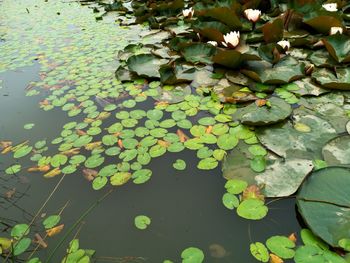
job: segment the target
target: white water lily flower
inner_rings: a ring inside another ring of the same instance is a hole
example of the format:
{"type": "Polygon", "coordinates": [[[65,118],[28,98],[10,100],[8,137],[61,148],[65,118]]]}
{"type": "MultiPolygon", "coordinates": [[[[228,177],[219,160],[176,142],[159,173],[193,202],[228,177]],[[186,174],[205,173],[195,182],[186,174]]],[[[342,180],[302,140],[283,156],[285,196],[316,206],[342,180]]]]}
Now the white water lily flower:
{"type": "Polygon", "coordinates": [[[192,7],[191,8],[185,9],[182,11],[183,16],[187,18],[192,18],[192,17],[194,13],[194,11],[192,7]]]}
{"type": "Polygon", "coordinates": [[[330,35],[334,35],[338,33],[341,34],[343,33],[343,28],[341,27],[331,27],[330,31],[330,35]]]}
{"type": "Polygon", "coordinates": [[[337,7],[337,3],[329,3],[327,4],[323,4],[322,7],[328,11],[330,12],[334,12],[338,11],[337,7]]]}
{"type": "Polygon", "coordinates": [[[244,12],[244,13],[248,20],[254,23],[258,21],[259,20],[261,15],[261,11],[257,9],[246,9],[244,12]]]}
{"type": "Polygon", "coordinates": [[[286,40],[280,40],[282,41],[278,41],[277,44],[283,48],[284,50],[288,50],[290,47],[290,42],[286,40]]]}
{"type": "Polygon", "coordinates": [[[224,42],[221,43],[226,47],[233,48],[234,48],[239,44],[240,34],[240,32],[238,31],[231,31],[231,32],[225,35],[224,36],[224,42]]]}
{"type": "Polygon", "coordinates": [[[214,46],[217,46],[219,44],[215,41],[208,41],[207,43],[214,46]]]}

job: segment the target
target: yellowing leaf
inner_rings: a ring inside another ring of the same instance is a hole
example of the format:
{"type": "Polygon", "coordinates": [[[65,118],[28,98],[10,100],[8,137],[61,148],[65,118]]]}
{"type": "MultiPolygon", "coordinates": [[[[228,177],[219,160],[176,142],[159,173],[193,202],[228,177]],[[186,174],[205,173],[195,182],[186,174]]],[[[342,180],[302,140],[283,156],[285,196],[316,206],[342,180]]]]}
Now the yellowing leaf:
{"type": "Polygon", "coordinates": [[[44,165],[40,166],[37,166],[28,168],[27,171],[30,172],[45,172],[49,171],[51,167],[49,166],[51,165],[44,165]]]}
{"type": "Polygon", "coordinates": [[[282,263],[284,262],[281,258],[276,255],[271,253],[270,256],[270,261],[268,262],[273,263],[282,263]]]}
{"type": "Polygon", "coordinates": [[[61,171],[58,167],[54,169],[43,175],[45,178],[50,178],[54,177],[62,172],[61,171]]]}
{"type": "Polygon", "coordinates": [[[50,229],[46,230],[47,235],[50,237],[51,237],[58,234],[63,230],[64,226],[64,224],[60,224],[62,225],[59,225],[50,229]]]}

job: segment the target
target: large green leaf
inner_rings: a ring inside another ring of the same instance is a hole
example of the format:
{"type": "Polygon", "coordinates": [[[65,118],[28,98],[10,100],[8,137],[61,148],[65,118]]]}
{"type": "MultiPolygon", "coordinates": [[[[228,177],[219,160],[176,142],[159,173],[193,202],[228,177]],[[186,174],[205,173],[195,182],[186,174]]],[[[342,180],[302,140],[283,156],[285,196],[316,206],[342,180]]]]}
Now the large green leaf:
{"type": "Polygon", "coordinates": [[[336,130],[325,120],[309,113],[301,110],[294,115],[295,123],[287,122],[267,127],[257,128],[256,133],[259,140],[264,146],[282,157],[306,158],[311,160],[317,158],[321,159],[321,150],[324,144],[337,136],[336,130]]]}
{"type": "Polygon", "coordinates": [[[325,45],[326,48],[332,57],[339,62],[344,63],[350,62],[350,37],[346,35],[342,34],[337,34],[329,36],[322,40],[325,45]]]}
{"type": "Polygon", "coordinates": [[[185,47],[182,51],[182,53],[186,61],[196,64],[197,63],[212,64],[211,57],[215,54],[216,48],[209,44],[197,43],[196,43],[185,47]]]}
{"type": "Polygon", "coordinates": [[[130,57],[127,61],[127,65],[130,71],[134,72],[141,77],[145,77],[158,78],[160,77],[159,70],[161,65],[166,64],[168,60],[164,59],[160,59],[153,55],[147,54],[141,54],[139,55],[135,55],[130,57]]]}
{"type": "Polygon", "coordinates": [[[241,121],[243,124],[250,125],[260,126],[273,124],[281,121],[287,118],[292,112],[291,106],[282,99],[275,97],[271,97],[269,100],[271,106],[262,106],[260,107],[253,103],[243,108],[239,108],[233,115],[233,119],[241,121]]]}
{"type": "Polygon", "coordinates": [[[256,176],[255,179],[257,183],[264,186],[263,193],[268,197],[279,197],[292,195],[295,191],[296,192],[306,176],[310,173],[313,168],[312,161],[301,159],[287,159],[285,160],[280,160],[271,165],[262,173],[256,176]]]}
{"type": "Polygon", "coordinates": [[[200,16],[204,16],[213,18],[225,24],[230,27],[231,30],[239,30],[242,26],[242,24],[236,13],[234,9],[227,7],[216,7],[211,9],[203,10],[199,11],[198,14],[200,16]]]}
{"type": "Polygon", "coordinates": [[[345,135],[336,138],[327,143],[323,148],[322,151],[323,156],[328,165],[350,165],[350,135],[345,135]]]}
{"type": "Polygon", "coordinates": [[[277,63],[278,64],[273,65],[265,61],[260,61],[248,62],[248,69],[242,69],[242,73],[243,73],[252,78],[256,81],[266,84],[285,84],[298,79],[302,78],[304,75],[304,64],[299,62],[294,58],[290,56],[286,56],[277,63]]]}
{"type": "Polygon", "coordinates": [[[313,172],[311,175],[302,186],[297,197],[297,204],[300,212],[304,220],[312,231],[326,242],[332,246],[337,247],[340,239],[350,239],[350,193],[349,189],[350,183],[350,169],[341,167],[329,167],[313,172]]]}
{"type": "Polygon", "coordinates": [[[336,68],[335,70],[336,74],[332,71],[328,69],[323,68],[321,69],[317,69],[313,71],[312,77],[315,81],[319,83],[323,86],[330,89],[350,90],[350,68],[336,68]]]}

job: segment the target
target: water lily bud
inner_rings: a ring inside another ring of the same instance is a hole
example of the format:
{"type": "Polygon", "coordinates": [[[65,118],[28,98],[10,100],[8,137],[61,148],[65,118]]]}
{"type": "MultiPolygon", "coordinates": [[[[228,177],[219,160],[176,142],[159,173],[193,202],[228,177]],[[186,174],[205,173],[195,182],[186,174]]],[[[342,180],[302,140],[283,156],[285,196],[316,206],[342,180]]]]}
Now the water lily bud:
{"type": "Polygon", "coordinates": [[[224,36],[224,42],[221,43],[226,47],[233,48],[234,48],[239,44],[240,34],[240,32],[238,31],[231,31],[231,32],[225,35],[224,36]]]}
{"type": "Polygon", "coordinates": [[[277,44],[282,47],[285,51],[289,49],[290,47],[290,42],[286,40],[280,40],[282,41],[278,41],[277,44]]]}
{"type": "Polygon", "coordinates": [[[330,31],[330,35],[334,35],[338,33],[341,34],[343,33],[343,28],[341,27],[331,27],[330,31]]]}
{"type": "Polygon", "coordinates": [[[307,75],[311,75],[315,67],[314,64],[310,64],[306,66],[305,69],[305,74],[307,75]]]}
{"type": "Polygon", "coordinates": [[[261,15],[261,11],[257,9],[246,9],[244,12],[244,13],[248,20],[254,23],[258,21],[259,20],[261,15]]]}
{"type": "Polygon", "coordinates": [[[207,43],[214,46],[217,46],[219,44],[215,41],[208,41],[207,43]]]}
{"type": "Polygon", "coordinates": [[[194,13],[194,11],[192,7],[191,8],[185,9],[182,11],[183,16],[186,18],[192,18],[192,17],[194,13]]]}
{"type": "Polygon", "coordinates": [[[329,3],[327,4],[323,4],[322,7],[328,11],[330,12],[334,12],[338,11],[337,7],[337,3],[329,3]]]}

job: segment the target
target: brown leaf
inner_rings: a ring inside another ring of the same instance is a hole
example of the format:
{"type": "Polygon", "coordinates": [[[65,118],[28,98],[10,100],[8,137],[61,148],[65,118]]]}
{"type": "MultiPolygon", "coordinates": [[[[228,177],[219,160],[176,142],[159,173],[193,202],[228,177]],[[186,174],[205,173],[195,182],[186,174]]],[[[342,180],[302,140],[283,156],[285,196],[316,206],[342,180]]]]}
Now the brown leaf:
{"type": "Polygon", "coordinates": [[[264,201],[264,196],[261,192],[259,187],[255,185],[250,185],[244,190],[243,195],[243,200],[254,198],[257,199],[264,201]]]}
{"type": "Polygon", "coordinates": [[[123,143],[121,139],[118,139],[118,145],[121,149],[125,148],[123,146],[123,143]]]}
{"type": "Polygon", "coordinates": [[[288,239],[289,239],[295,243],[297,242],[297,238],[295,233],[291,233],[288,237],[288,239]]]}
{"type": "Polygon", "coordinates": [[[267,100],[263,99],[259,99],[255,101],[255,103],[258,107],[262,107],[262,106],[266,105],[267,100]]]}
{"type": "Polygon", "coordinates": [[[97,171],[93,169],[85,168],[87,169],[83,169],[83,176],[89,181],[95,180],[93,179],[98,175],[98,171],[97,171]]]}
{"type": "Polygon", "coordinates": [[[61,171],[58,167],[50,171],[43,175],[45,178],[50,178],[54,177],[62,172],[61,171]]]}
{"type": "Polygon", "coordinates": [[[12,146],[9,146],[5,148],[1,151],[1,154],[6,154],[11,151],[12,151],[12,146]]]}
{"type": "Polygon", "coordinates": [[[34,242],[38,244],[43,248],[47,248],[48,246],[47,244],[40,235],[41,234],[36,233],[34,236],[35,238],[34,242]]]}
{"type": "Polygon", "coordinates": [[[13,188],[11,189],[6,192],[5,192],[4,196],[5,194],[5,198],[10,199],[13,197],[16,192],[16,188],[13,188]]]}
{"type": "Polygon", "coordinates": [[[211,125],[207,127],[205,132],[208,134],[210,134],[212,132],[213,126],[212,127],[211,125]]]}
{"type": "Polygon", "coordinates": [[[51,165],[44,165],[40,166],[37,166],[28,168],[27,171],[30,172],[45,172],[49,171],[51,167],[49,166],[51,165]]]}
{"type": "Polygon", "coordinates": [[[80,152],[79,148],[72,148],[72,149],[65,151],[64,151],[60,153],[67,156],[71,156],[79,154],[80,152]]]}
{"type": "Polygon", "coordinates": [[[84,131],[80,129],[78,129],[77,128],[76,133],[81,136],[84,135],[88,134],[84,131]]]}
{"type": "Polygon", "coordinates": [[[274,254],[270,253],[270,261],[268,262],[273,263],[282,263],[284,262],[281,258],[274,254]]]}
{"type": "Polygon", "coordinates": [[[58,234],[63,230],[64,226],[64,224],[60,224],[62,225],[59,225],[50,229],[46,230],[47,235],[50,237],[51,237],[58,234]]]}
{"type": "Polygon", "coordinates": [[[282,39],[283,37],[283,31],[284,27],[282,18],[278,18],[274,20],[274,21],[266,23],[263,27],[262,29],[265,42],[268,43],[274,43],[282,39]]]}
{"type": "Polygon", "coordinates": [[[10,141],[0,141],[0,148],[3,149],[8,148],[6,147],[12,146],[12,142],[10,141]]]}
{"type": "Polygon", "coordinates": [[[178,129],[177,132],[177,134],[180,140],[180,142],[184,142],[189,139],[188,138],[188,137],[182,130],[178,129]]]}

